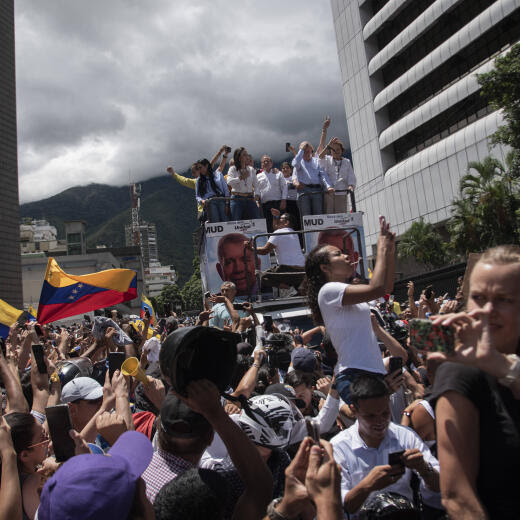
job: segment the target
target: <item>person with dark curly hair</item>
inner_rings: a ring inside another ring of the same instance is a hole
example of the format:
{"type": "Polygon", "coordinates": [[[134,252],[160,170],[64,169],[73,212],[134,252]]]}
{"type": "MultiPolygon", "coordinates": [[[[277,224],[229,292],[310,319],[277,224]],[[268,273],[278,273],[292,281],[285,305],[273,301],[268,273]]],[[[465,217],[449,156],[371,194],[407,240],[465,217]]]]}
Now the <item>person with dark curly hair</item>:
{"type": "Polygon", "coordinates": [[[195,187],[197,203],[202,205],[205,211],[207,217],[210,222],[221,222],[229,220],[228,216],[229,208],[226,204],[226,200],[220,197],[229,197],[229,190],[223,175],[219,170],[213,171],[211,164],[207,159],[202,159],[197,162],[199,174],[195,187]],[[219,198],[215,200],[210,200],[214,198],[219,198]]]}
{"type": "MultiPolygon", "coordinates": [[[[339,248],[331,245],[319,245],[312,250],[307,257],[305,267],[307,292],[310,308],[316,325],[324,325],[338,354],[338,361],[336,365],[336,383],[339,394],[346,403],[350,404],[349,390],[351,381],[365,373],[380,374],[382,378],[386,373],[377,340],[372,328],[368,302],[390,292],[393,287],[395,263],[395,234],[391,232],[384,217],[380,217],[380,233],[377,245],[377,262],[368,285],[355,285],[346,283],[354,274],[357,262],[348,254],[344,254],[339,248]]],[[[403,357],[403,352],[395,353],[399,356],[403,357]]]]}

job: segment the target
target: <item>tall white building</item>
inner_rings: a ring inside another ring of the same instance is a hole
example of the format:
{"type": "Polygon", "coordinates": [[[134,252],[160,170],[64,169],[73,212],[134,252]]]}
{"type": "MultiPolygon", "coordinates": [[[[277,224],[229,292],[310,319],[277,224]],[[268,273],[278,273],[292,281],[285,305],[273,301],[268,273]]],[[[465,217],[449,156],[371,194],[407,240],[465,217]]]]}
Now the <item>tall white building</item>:
{"type": "MultiPolygon", "coordinates": [[[[458,181],[465,172],[469,161],[482,160],[490,152],[487,139],[502,122],[499,112],[493,112],[480,95],[475,73],[488,72],[493,66],[494,57],[506,51],[520,39],[520,0],[331,0],[353,163],[358,181],[356,199],[359,209],[365,212],[364,220],[368,253],[375,248],[378,230],[378,215],[385,214],[399,235],[407,230],[413,221],[422,216],[428,222],[437,223],[449,218],[451,201],[458,196],[458,181]]],[[[491,153],[500,160],[504,160],[504,150],[495,147],[491,153]]]]}

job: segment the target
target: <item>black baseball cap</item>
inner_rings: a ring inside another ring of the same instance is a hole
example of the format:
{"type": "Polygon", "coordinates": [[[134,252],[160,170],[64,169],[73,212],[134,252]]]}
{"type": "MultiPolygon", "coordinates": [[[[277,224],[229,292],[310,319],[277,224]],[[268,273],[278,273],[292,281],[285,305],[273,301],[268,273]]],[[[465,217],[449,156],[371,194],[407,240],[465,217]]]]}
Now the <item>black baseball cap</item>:
{"type": "Polygon", "coordinates": [[[195,438],[205,434],[211,430],[210,424],[202,415],[195,412],[190,408],[180,399],[172,393],[170,391],[166,396],[160,411],[160,423],[162,428],[170,437],[195,438]]]}

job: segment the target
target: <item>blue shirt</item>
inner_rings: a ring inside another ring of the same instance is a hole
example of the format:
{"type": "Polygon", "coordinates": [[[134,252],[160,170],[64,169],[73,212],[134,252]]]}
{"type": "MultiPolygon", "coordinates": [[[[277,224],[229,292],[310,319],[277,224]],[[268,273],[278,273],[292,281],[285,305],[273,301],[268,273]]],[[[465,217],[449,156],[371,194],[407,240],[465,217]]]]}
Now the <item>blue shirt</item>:
{"type": "Polygon", "coordinates": [[[320,165],[319,157],[312,156],[309,162],[303,159],[303,149],[300,149],[298,153],[292,161],[292,165],[294,168],[293,179],[294,179],[303,184],[307,185],[311,184],[320,185],[324,184],[327,189],[332,187],[327,174],[320,165]]]}
{"type": "Polygon", "coordinates": [[[229,190],[223,175],[218,169],[213,173],[215,184],[222,194],[217,194],[213,189],[209,180],[206,184],[206,192],[202,197],[199,191],[200,187],[200,183],[201,177],[198,178],[195,186],[196,198],[197,202],[201,203],[202,200],[206,200],[210,198],[210,197],[219,196],[229,197],[229,190]]]}
{"type": "MultiPolygon", "coordinates": [[[[229,325],[231,325],[231,317],[229,313],[225,303],[216,303],[212,308],[211,312],[213,315],[209,322],[209,326],[214,327],[220,328],[222,329],[226,323],[226,320],[229,320],[229,325]]],[[[241,319],[250,315],[247,312],[239,309],[238,313],[241,319]]]]}

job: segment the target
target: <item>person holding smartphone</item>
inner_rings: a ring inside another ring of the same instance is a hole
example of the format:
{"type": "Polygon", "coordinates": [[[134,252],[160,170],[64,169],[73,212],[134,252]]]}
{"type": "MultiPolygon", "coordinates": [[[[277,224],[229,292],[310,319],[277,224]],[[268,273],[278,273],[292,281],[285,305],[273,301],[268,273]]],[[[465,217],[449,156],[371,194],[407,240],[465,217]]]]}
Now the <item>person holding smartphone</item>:
{"type": "Polygon", "coordinates": [[[377,246],[377,262],[368,285],[357,285],[346,283],[355,273],[356,264],[351,257],[333,245],[319,245],[312,250],[307,257],[305,265],[308,301],[316,325],[324,325],[338,354],[338,361],[335,368],[338,392],[344,401],[349,404],[349,384],[358,376],[366,373],[379,374],[382,379],[386,373],[377,340],[371,324],[371,315],[368,302],[391,292],[394,283],[395,253],[395,234],[391,232],[384,217],[380,217],[380,233],[377,246]]]}
{"type": "Polygon", "coordinates": [[[270,234],[273,230],[273,216],[271,212],[272,209],[283,212],[286,210],[286,201],[288,188],[283,175],[277,168],[273,168],[273,161],[269,155],[263,155],[261,159],[261,164],[262,168],[257,175],[257,179],[260,187],[260,195],[264,217],[267,224],[267,230],[270,234]]]}
{"type": "Polygon", "coordinates": [[[238,326],[240,318],[244,318],[248,316],[248,313],[243,310],[235,310],[233,304],[237,291],[235,284],[232,282],[227,281],[221,285],[221,295],[211,295],[208,299],[214,304],[211,310],[212,317],[209,322],[209,326],[224,329],[229,323],[238,326]]]}

